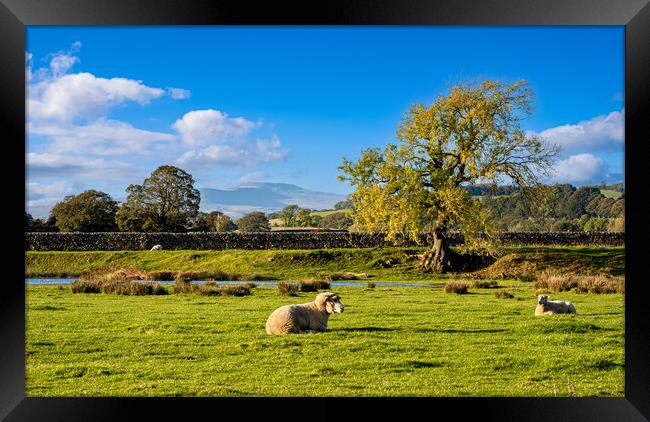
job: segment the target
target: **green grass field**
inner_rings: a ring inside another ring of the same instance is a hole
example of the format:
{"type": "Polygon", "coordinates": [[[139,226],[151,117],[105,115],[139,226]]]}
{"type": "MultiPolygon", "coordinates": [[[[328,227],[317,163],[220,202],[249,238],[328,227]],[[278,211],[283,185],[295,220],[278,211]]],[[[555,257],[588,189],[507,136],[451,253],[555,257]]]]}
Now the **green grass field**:
{"type": "MultiPolygon", "coordinates": [[[[309,214],[312,216],[317,216],[324,217],[331,214],[341,212],[345,213],[349,213],[351,210],[351,208],[344,208],[346,209],[336,210],[313,211],[309,214]]],[[[270,218],[269,223],[272,227],[275,226],[284,226],[284,221],[280,218],[274,218],[276,219],[271,219],[270,218]]],[[[294,227],[297,228],[299,227],[294,227]]]]}
{"type": "Polygon", "coordinates": [[[551,299],[573,301],[579,314],[534,317],[535,297],[531,284],[502,280],[515,299],[495,299],[495,289],[471,289],[468,295],[445,294],[442,288],[377,287],[373,291],[362,287],[338,287],[346,312],[332,316],[327,333],[302,335],[268,336],[263,329],[267,316],[279,305],[312,301],[315,293],[300,293],[299,297],[280,296],[275,288],[257,287],[249,297],[207,297],[188,294],[173,294],[166,296],[122,296],[103,294],[72,294],[69,287],[29,286],[26,293],[26,396],[37,396],[618,396],[624,396],[624,299],[622,294],[603,295],[566,293],[551,294],[551,299]]]}
{"type": "MultiPolygon", "coordinates": [[[[99,268],[130,268],[147,271],[224,271],[229,273],[260,274],[278,279],[297,280],[320,276],[323,272],[328,273],[349,271],[369,274],[373,280],[392,281],[422,280],[432,282],[443,282],[439,276],[424,274],[417,269],[418,257],[425,248],[407,248],[355,249],[342,249],[312,250],[258,250],[194,251],[190,250],[170,251],[108,251],[86,252],[26,252],[26,277],[77,276],[81,271],[99,268]]],[[[499,260],[484,272],[490,275],[498,275],[504,273],[515,274],[522,271],[539,271],[549,268],[562,272],[581,274],[600,274],[623,275],[625,252],[623,247],[503,247],[499,260]]]]}
{"type": "Polygon", "coordinates": [[[606,197],[608,198],[612,198],[616,199],[620,198],[623,194],[622,192],[613,190],[601,189],[600,192],[602,194],[606,197]]]}

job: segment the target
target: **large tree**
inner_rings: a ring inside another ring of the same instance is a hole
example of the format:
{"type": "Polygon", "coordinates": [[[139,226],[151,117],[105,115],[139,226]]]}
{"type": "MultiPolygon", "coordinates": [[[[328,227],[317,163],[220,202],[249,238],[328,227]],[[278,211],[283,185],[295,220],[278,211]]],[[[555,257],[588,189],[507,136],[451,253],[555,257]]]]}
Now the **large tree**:
{"type": "Polygon", "coordinates": [[[206,219],[208,223],[210,231],[215,232],[229,232],[238,228],[233,222],[230,217],[222,212],[218,211],[212,211],[206,215],[206,219]]]}
{"type": "Polygon", "coordinates": [[[466,184],[483,183],[496,184],[508,180],[522,188],[537,185],[539,176],[548,173],[560,148],[545,143],[539,138],[524,132],[520,123],[531,114],[532,93],[525,80],[509,84],[490,80],[482,82],[468,82],[452,87],[448,94],[439,98],[430,105],[415,103],[407,111],[398,127],[395,144],[390,143],[382,151],[376,148],[363,150],[359,160],[354,162],[344,158],[339,178],[350,182],[356,189],[352,195],[355,224],[362,230],[374,232],[386,232],[388,239],[410,238],[417,239],[420,232],[425,229],[431,233],[432,243],[422,260],[422,270],[429,272],[450,272],[462,264],[458,256],[449,246],[450,232],[455,229],[463,232],[466,250],[484,250],[490,245],[491,225],[489,212],[462,187],[466,184]]]}
{"type": "Polygon", "coordinates": [[[332,229],[343,230],[348,229],[353,223],[352,218],[348,217],[345,212],[337,212],[330,214],[326,215],[321,221],[319,225],[320,227],[332,229]]]}
{"type": "Polygon", "coordinates": [[[290,227],[295,225],[296,221],[296,216],[300,209],[298,205],[292,204],[282,209],[278,214],[278,216],[283,222],[286,227],[290,227]]]}
{"type": "Polygon", "coordinates": [[[142,185],[131,185],[127,188],[128,196],[118,212],[117,220],[120,230],[158,232],[166,231],[175,232],[184,231],[189,219],[197,216],[199,210],[200,192],[194,188],[194,181],[191,175],[178,167],[163,165],[154,170],[142,185]]]}
{"type": "Polygon", "coordinates": [[[63,201],[57,203],[51,210],[51,214],[56,220],[56,226],[63,232],[96,232],[113,231],[116,229],[115,218],[117,210],[117,202],[112,199],[108,194],[94,190],[87,190],[77,195],[66,196],[63,201]]]}

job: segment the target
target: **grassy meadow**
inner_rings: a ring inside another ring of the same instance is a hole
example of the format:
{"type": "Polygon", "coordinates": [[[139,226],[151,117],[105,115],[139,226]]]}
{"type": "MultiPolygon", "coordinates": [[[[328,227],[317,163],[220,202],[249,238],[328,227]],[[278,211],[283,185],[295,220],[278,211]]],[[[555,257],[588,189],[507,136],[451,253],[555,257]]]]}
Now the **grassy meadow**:
{"type": "Polygon", "coordinates": [[[572,300],[579,314],[534,317],[536,285],[517,276],[551,269],[559,273],[623,275],[624,247],[503,247],[496,263],[476,274],[441,276],[420,273],[415,266],[422,248],[230,251],[26,252],[26,276],[75,276],[88,269],[127,268],[143,271],[219,271],[242,274],[268,274],[279,280],[303,280],[329,273],[350,271],[368,274],[361,287],[331,287],[341,295],[346,312],[330,317],[329,332],[305,335],[267,336],[264,327],[268,314],[281,305],[313,301],[316,293],[299,292],[297,297],[280,295],[274,286],[257,286],[249,296],[206,296],[178,293],[156,296],[130,296],[100,293],[72,293],[71,286],[33,285],[26,286],[26,396],[624,396],[624,294],[585,294],[572,291],[550,293],[550,300],[572,300]],[[446,293],[442,286],[449,281],[488,284],[498,282],[499,288],[470,288],[467,294],[446,293]],[[366,287],[365,281],[411,281],[427,281],[435,287],[366,287]]]}
{"type": "MultiPolygon", "coordinates": [[[[220,250],[201,251],[189,250],[138,251],[50,252],[26,252],[26,277],[74,277],[86,270],[105,268],[128,268],[145,271],[223,271],[228,273],[257,274],[266,276],[270,279],[295,280],[318,277],[325,273],[351,272],[368,274],[372,279],[382,281],[414,281],[445,282],[439,275],[425,274],[418,270],[419,255],[424,252],[424,248],[351,248],[311,250],[220,250]]],[[[578,274],[595,274],[624,275],[624,247],[501,247],[498,260],[491,266],[479,272],[485,276],[515,276],[522,272],[538,272],[547,269],[578,274]]]]}
{"type": "Polygon", "coordinates": [[[624,395],[624,303],[623,294],[578,294],[571,292],[555,293],[550,297],[575,302],[579,315],[534,316],[535,292],[528,282],[500,281],[515,298],[499,300],[494,294],[501,289],[470,289],[467,295],[446,294],[442,288],[393,287],[336,287],[346,307],[344,313],[331,316],[327,333],[303,335],[267,336],[264,327],[267,316],[279,305],[311,301],[316,293],[299,293],[298,297],[281,296],[274,287],[257,287],[249,297],[203,296],[176,293],[165,296],[122,296],[106,294],[73,294],[69,286],[31,286],[27,287],[26,362],[26,396],[619,396],[624,395]]]}

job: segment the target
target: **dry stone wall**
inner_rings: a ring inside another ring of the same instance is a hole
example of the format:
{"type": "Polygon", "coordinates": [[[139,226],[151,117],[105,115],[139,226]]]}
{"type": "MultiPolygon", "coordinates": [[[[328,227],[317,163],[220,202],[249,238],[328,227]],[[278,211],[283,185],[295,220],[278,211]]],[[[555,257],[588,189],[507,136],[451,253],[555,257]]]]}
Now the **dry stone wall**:
{"type": "MultiPolygon", "coordinates": [[[[374,234],[339,232],[300,232],[232,233],[139,233],[117,232],[80,233],[30,232],[25,234],[25,250],[30,251],[65,251],[128,250],[149,250],[155,245],[162,245],[164,250],[216,250],[239,249],[257,250],[264,249],[317,249],[340,248],[370,248],[392,246],[397,244],[386,241],[382,233],[374,234]]],[[[545,233],[523,232],[506,232],[498,235],[504,245],[595,245],[624,246],[624,233],[575,233],[569,232],[545,233]]],[[[420,238],[421,245],[430,244],[430,235],[422,234],[420,238]]],[[[458,235],[452,239],[452,244],[462,244],[462,236],[458,235]]],[[[400,246],[417,246],[416,241],[401,242],[400,246]]]]}

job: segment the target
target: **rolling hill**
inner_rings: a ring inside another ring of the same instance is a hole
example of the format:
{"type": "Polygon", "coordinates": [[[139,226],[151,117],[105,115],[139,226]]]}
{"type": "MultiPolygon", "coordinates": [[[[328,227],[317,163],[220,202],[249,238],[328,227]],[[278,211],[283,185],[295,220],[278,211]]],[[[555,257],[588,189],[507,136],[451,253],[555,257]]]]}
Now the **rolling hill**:
{"type": "Polygon", "coordinates": [[[319,209],[332,209],[335,203],[345,199],[345,195],[310,190],[292,184],[280,183],[267,183],[257,182],[238,186],[228,189],[200,188],[201,200],[200,207],[202,211],[207,212],[216,210],[221,211],[235,218],[252,211],[272,212],[280,210],[290,204],[296,204],[302,208],[319,209]]]}

